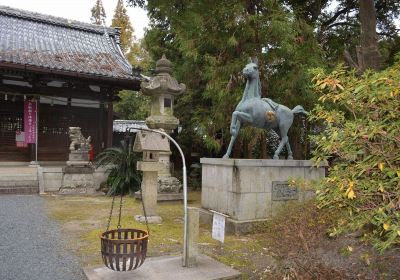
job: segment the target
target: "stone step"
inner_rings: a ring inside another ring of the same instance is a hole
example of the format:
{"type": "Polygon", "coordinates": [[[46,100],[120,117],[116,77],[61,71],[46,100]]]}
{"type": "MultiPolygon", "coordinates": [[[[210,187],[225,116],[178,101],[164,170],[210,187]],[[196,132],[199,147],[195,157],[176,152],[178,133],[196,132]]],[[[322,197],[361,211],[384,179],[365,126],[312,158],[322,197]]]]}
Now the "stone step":
{"type": "Polygon", "coordinates": [[[0,185],[1,183],[1,182],[16,181],[20,182],[25,181],[37,181],[38,179],[37,174],[33,175],[26,174],[16,175],[12,174],[8,175],[4,175],[0,174],[0,185]]]}
{"type": "Polygon", "coordinates": [[[35,194],[39,193],[39,188],[37,187],[0,187],[0,195],[9,194],[35,194]]]}
{"type": "Polygon", "coordinates": [[[1,167],[0,170],[0,182],[9,181],[36,181],[38,180],[37,173],[37,168],[25,167],[1,167]]]}
{"type": "Polygon", "coordinates": [[[15,188],[22,187],[38,187],[38,180],[20,180],[19,178],[15,180],[8,180],[0,181],[0,188],[4,188],[17,187],[15,188]]]}
{"type": "Polygon", "coordinates": [[[0,169],[0,194],[34,194],[39,192],[39,185],[37,172],[37,168],[35,168],[24,166],[2,166],[0,169]]]}

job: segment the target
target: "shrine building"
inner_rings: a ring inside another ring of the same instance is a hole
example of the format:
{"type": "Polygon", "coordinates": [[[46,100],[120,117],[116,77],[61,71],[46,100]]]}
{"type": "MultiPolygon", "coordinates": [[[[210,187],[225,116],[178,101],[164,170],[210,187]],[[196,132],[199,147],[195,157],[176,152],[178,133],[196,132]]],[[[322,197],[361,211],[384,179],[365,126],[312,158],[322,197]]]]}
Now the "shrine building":
{"type": "Polygon", "coordinates": [[[113,101],[118,99],[117,93],[122,89],[140,90],[139,72],[135,71],[122,53],[119,43],[119,29],[106,27],[0,6],[0,162],[63,161],[68,160],[69,146],[68,127],[81,127],[83,136],[91,136],[94,155],[112,145],[113,119],[113,101]]]}

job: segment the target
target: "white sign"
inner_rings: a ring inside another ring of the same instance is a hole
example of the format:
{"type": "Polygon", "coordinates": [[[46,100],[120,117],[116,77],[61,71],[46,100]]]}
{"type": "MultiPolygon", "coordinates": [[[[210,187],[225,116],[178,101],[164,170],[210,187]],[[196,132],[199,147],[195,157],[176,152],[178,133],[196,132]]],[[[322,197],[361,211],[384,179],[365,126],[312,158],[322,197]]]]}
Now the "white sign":
{"type": "Polygon", "coordinates": [[[22,131],[16,131],[16,142],[25,142],[25,133],[22,131]]]}
{"type": "Polygon", "coordinates": [[[225,216],[214,212],[213,217],[212,236],[212,238],[217,240],[223,243],[224,242],[225,228],[225,216]]]}

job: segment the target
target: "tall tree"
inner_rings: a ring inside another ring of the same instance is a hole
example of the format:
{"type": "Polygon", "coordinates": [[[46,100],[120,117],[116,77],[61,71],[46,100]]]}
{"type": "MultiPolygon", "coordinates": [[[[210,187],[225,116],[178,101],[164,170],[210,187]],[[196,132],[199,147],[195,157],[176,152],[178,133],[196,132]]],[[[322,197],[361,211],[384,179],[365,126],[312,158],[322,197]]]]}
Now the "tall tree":
{"type": "MultiPolygon", "coordinates": [[[[241,76],[241,71],[250,56],[258,56],[260,66],[263,94],[290,106],[301,104],[312,106],[312,93],[307,86],[307,68],[319,65],[321,52],[310,28],[298,21],[294,22],[289,11],[277,1],[269,0],[252,1],[224,0],[219,1],[205,0],[172,1],[162,0],[147,1],[146,7],[150,16],[151,26],[145,37],[145,46],[155,60],[164,53],[174,62],[177,78],[188,85],[189,91],[177,101],[176,112],[185,128],[179,137],[186,137],[188,145],[198,148],[201,141],[207,149],[217,154],[223,153],[229,139],[229,126],[232,112],[242,96],[244,82],[241,76]]],[[[251,146],[241,144],[239,140],[235,156],[251,157],[256,147],[257,141],[251,146]]],[[[254,138],[255,134],[261,138],[261,131],[248,128],[241,133],[242,143],[254,138]]]]}
{"type": "Polygon", "coordinates": [[[95,4],[91,10],[91,22],[94,24],[101,25],[105,26],[106,16],[106,14],[103,5],[102,0],[97,0],[95,4]]]}
{"type": "Polygon", "coordinates": [[[371,0],[279,0],[285,5],[291,8],[297,18],[303,20],[310,26],[316,30],[316,35],[318,40],[325,52],[326,61],[329,65],[334,67],[338,60],[342,60],[344,51],[348,49],[347,58],[350,53],[354,57],[359,57],[360,53],[357,49],[361,45],[364,39],[359,38],[365,34],[371,34],[372,31],[364,32],[367,30],[378,30],[378,32],[374,31],[379,43],[379,50],[382,56],[380,61],[387,65],[393,63],[395,53],[400,50],[398,43],[400,29],[396,25],[396,20],[400,14],[400,2],[396,0],[375,1],[371,0]]]}
{"type": "Polygon", "coordinates": [[[119,27],[121,31],[120,38],[120,42],[121,48],[125,54],[128,53],[131,48],[133,40],[133,34],[134,30],[131,23],[125,7],[124,4],[123,0],[118,0],[117,5],[115,9],[114,14],[112,21],[112,26],[115,27],[119,27]]]}
{"type": "Polygon", "coordinates": [[[364,72],[368,68],[375,69],[375,70],[379,69],[381,62],[381,56],[379,52],[378,45],[378,41],[376,29],[376,13],[374,4],[374,0],[359,0],[360,11],[360,15],[361,31],[360,38],[361,36],[360,44],[357,48],[357,64],[353,61],[349,53],[345,51],[345,57],[350,64],[354,67],[358,69],[359,72],[364,72]]]}

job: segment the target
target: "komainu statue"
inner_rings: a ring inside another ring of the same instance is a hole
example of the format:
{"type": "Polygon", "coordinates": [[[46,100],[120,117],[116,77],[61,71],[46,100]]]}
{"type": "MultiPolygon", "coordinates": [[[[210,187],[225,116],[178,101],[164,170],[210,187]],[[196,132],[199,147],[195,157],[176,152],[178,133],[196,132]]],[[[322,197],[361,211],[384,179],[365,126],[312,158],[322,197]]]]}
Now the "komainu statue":
{"type": "Polygon", "coordinates": [[[224,158],[229,158],[234,144],[242,124],[248,124],[255,127],[266,129],[273,129],[281,138],[279,145],[274,154],[274,159],[279,159],[279,155],[285,145],[288,152],[288,159],[293,159],[293,157],[288,138],[287,133],[293,122],[294,114],[309,114],[299,105],[292,110],[281,104],[276,103],[268,98],[261,98],[261,86],[257,62],[256,60],[250,60],[243,70],[243,74],[247,80],[246,86],[241,100],[233,113],[230,128],[231,140],[224,158]]]}
{"type": "Polygon", "coordinates": [[[81,132],[81,128],[79,127],[69,127],[69,136],[71,143],[69,149],[70,151],[83,150],[90,150],[90,145],[91,139],[90,135],[87,139],[85,138],[84,138],[81,132]]]}

